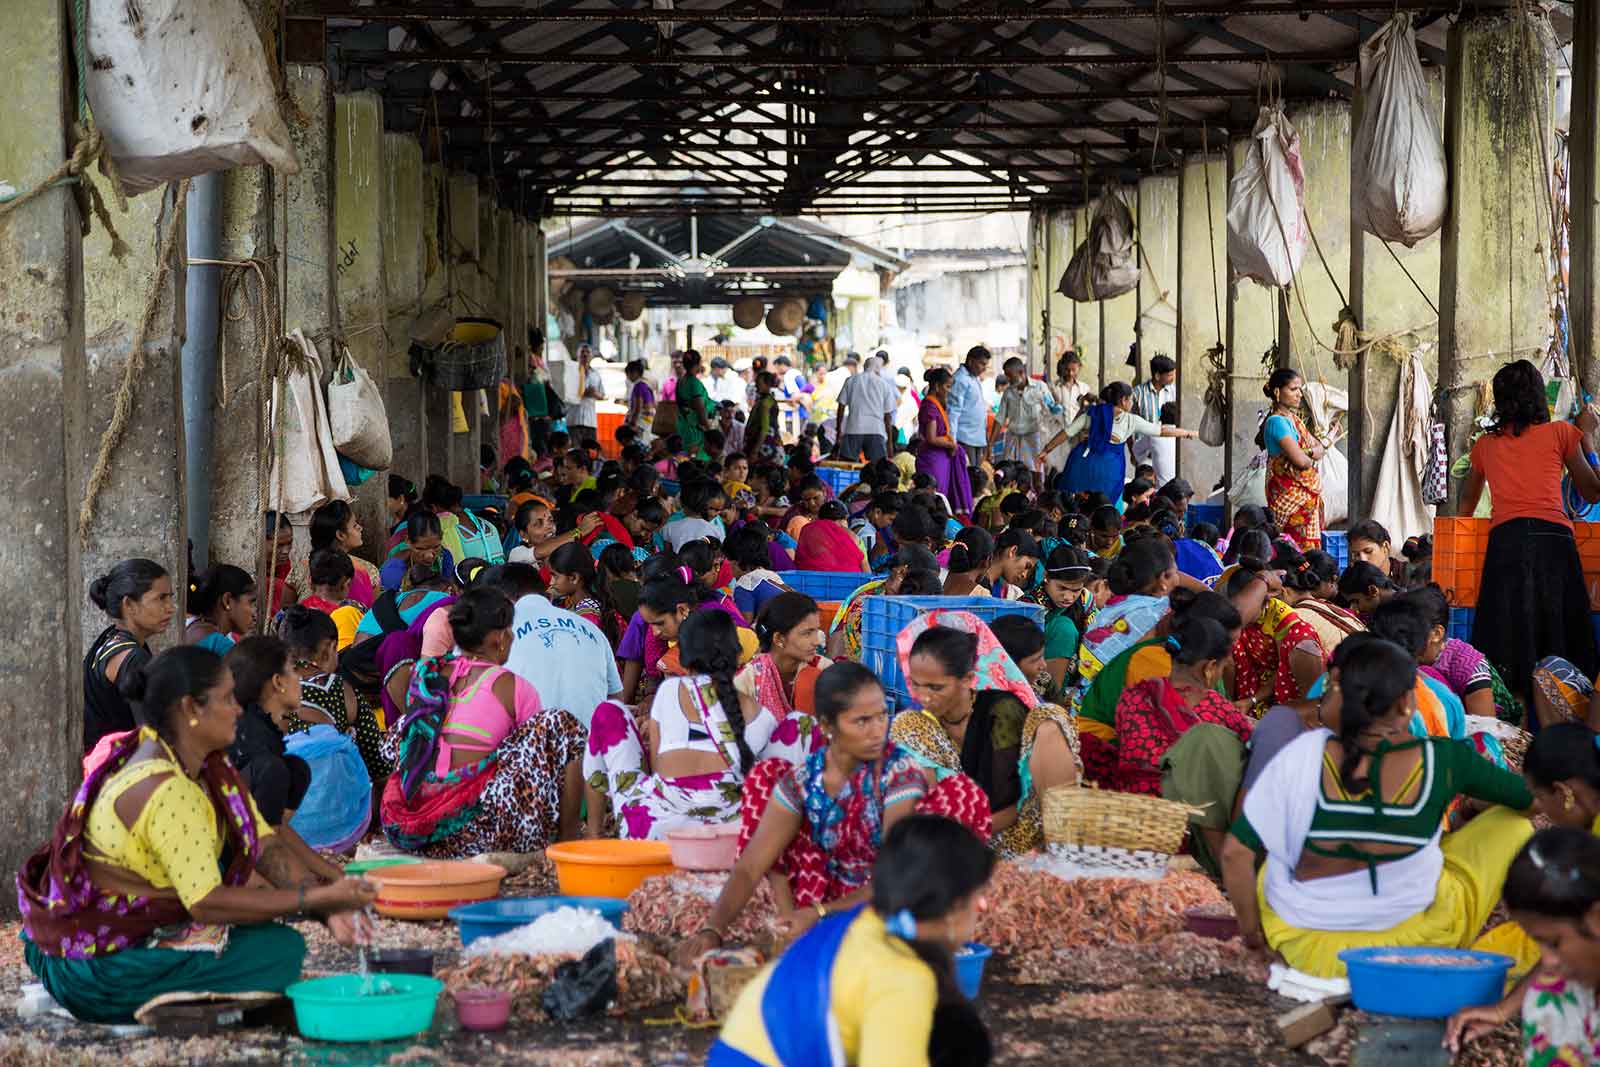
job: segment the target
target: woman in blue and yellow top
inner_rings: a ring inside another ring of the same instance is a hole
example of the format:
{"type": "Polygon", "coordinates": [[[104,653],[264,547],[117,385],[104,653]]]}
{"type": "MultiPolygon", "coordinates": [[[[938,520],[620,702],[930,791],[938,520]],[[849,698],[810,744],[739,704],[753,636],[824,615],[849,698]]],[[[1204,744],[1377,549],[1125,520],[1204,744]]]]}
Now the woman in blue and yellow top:
{"type": "Polygon", "coordinates": [[[982,841],[961,824],[937,815],[909,815],[890,829],[873,870],[871,903],[831,915],[816,925],[747,985],[738,998],[709,1057],[707,1067],[799,1067],[831,1063],[888,1067],[922,1067],[944,1063],[981,1067],[990,1061],[990,1041],[985,1027],[956,985],[952,954],[971,939],[995,858],[982,841]]]}

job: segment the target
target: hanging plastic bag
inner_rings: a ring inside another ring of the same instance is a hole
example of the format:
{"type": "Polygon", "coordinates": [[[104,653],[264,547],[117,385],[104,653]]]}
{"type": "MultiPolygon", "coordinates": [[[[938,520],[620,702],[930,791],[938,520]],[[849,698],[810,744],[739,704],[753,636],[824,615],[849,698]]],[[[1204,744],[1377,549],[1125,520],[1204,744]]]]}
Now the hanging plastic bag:
{"type": "Polygon", "coordinates": [[[1326,525],[1332,525],[1345,521],[1348,517],[1348,461],[1346,456],[1335,447],[1330,446],[1325,449],[1323,457],[1316,463],[1321,482],[1322,521],[1326,525]]]}
{"type": "Polygon", "coordinates": [[[549,986],[543,992],[541,1002],[546,1013],[557,1021],[570,1021],[605,1011],[618,997],[617,964],[614,938],[595,944],[580,960],[570,960],[559,965],[549,986]]]}
{"type": "Polygon", "coordinates": [[[1090,302],[1112,298],[1132,291],[1138,286],[1139,272],[1132,214],[1117,193],[1111,192],[1102,197],[1097,207],[1086,238],[1075,251],[1059,283],[1058,292],[1077,302],[1090,302]]]}
{"type": "Polygon", "coordinates": [[[354,740],[331,725],[318,724],[305,731],[290,735],[286,740],[286,753],[306,761],[311,771],[310,784],[300,806],[290,819],[291,828],[314,849],[341,852],[354,846],[367,831],[371,816],[372,781],[354,740]]]}
{"type": "Polygon", "coordinates": [[[1225,443],[1227,430],[1226,423],[1226,414],[1221,405],[1213,402],[1208,396],[1197,430],[1200,441],[1207,446],[1220,447],[1225,443]]]}
{"type": "Polygon", "coordinates": [[[374,470],[386,470],[392,462],[392,443],[382,394],[370,375],[352,359],[349,350],[341,344],[328,388],[329,421],[335,449],[361,466],[374,470]]]}
{"type": "Polygon", "coordinates": [[[1227,220],[1229,262],[1234,274],[1268,286],[1285,286],[1292,282],[1302,260],[1308,240],[1303,207],[1304,180],[1298,134],[1280,108],[1261,108],[1248,154],[1229,185],[1227,220]]]}
{"type": "Polygon", "coordinates": [[[1438,118],[1432,103],[1416,46],[1411,14],[1400,12],[1361,47],[1362,119],[1354,137],[1351,200],[1353,222],[1360,228],[1384,240],[1412,246],[1441,228],[1447,211],[1449,175],[1438,118]]]}
{"type": "Polygon", "coordinates": [[[276,386],[270,402],[270,420],[277,438],[272,444],[272,464],[268,480],[269,496],[267,507],[291,513],[309,512],[331,500],[351,499],[332,440],[320,382],[322,362],[316,349],[298,328],[288,335],[300,355],[291,361],[284,381],[276,386]]]}
{"type": "Polygon", "coordinates": [[[1245,507],[1266,507],[1267,454],[1263,449],[1254,456],[1233,483],[1228,492],[1228,497],[1235,511],[1245,507]]]}
{"type": "Polygon", "coordinates": [[[299,171],[288,130],[277,108],[277,91],[256,26],[240,0],[142,0],[124,3],[96,2],[89,5],[86,91],[97,125],[116,164],[123,191],[134,195],[169,181],[245,165],[264,164],[289,175],[299,171]]]}

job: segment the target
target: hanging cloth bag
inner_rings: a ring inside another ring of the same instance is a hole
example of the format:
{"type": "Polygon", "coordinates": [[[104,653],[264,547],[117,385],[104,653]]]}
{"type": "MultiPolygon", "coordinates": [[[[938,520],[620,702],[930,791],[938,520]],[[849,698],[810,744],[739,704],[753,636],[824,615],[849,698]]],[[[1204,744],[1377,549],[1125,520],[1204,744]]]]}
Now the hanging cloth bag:
{"type": "Polygon", "coordinates": [[[260,35],[241,0],[142,0],[124,3],[95,2],[88,5],[86,94],[125,193],[133,196],[169,181],[248,165],[265,164],[287,175],[300,171],[289,133],[277,106],[277,92],[260,35]]]}
{"type": "Polygon", "coordinates": [[[338,343],[336,360],[327,392],[329,422],[335,448],[341,454],[360,466],[374,471],[387,469],[392,463],[392,443],[382,394],[372,377],[353,360],[347,346],[338,343]]]}
{"type": "Polygon", "coordinates": [[[1227,244],[1230,267],[1236,276],[1249,278],[1265,286],[1286,286],[1292,282],[1302,260],[1308,240],[1303,207],[1304,179],[1297,132],[1279,107],[1261,108],[1246,158],[1230,183],[1227,216],[1227,244]]]}
{"type": "Polygon", "coordinates": [[[322,363],[315,347],[298,328],[287,336],[299,355],[289,359],[283,381],[274,391],[268,415],[274,431],[267,508],[293,513],[309,512],[332,500],[350,500],[350,495],[332,439],[321,386],[322,363]]]}
{"type": "Polygon", "coordinates": [[[1384,240],[1413,246],[1442,227],[1448,205],[1448,169],[1436,110],[1432,105],[1416,46],[1411,14],[1400,12],[1370,38],[1360,51],[1360,74],[1362,86],[1362,119],[1354,137],[1351,200],[1353,222],[1361,229],[1384,240]]]}
{"type": "Polygon", "coordinates": [[[1139,272],[1132,214],[1118,194],[1111,192],[1102,197],[1097,207],[1086,238],[1075,251],[1060,281],[1058,292],[1077,302],[1090,302],[1108,299],[1133,291],[1138,286],[1139,272]]]}

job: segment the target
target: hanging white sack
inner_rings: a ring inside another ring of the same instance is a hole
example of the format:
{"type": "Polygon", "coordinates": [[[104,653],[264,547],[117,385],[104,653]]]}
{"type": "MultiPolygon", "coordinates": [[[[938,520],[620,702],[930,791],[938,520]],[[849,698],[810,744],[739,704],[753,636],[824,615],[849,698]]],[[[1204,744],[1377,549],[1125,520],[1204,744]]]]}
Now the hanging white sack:
{"type": "Polygon", "coordinates": [[[1349,400],[1347,391],[1318,382],[1306,382],[1305,387],[1305,401],[1311,415],[1311,429],[1324,447],[1324,456],[1316,463],[1322,486],[1321,498],[1324,526],[1330,526],[1348,519],[1348,459],[1336,446],[1345,436],[1344,419],[1348,411],[1349,400]]]}
{"type": "Polygon", "coordinates": [[[1298,271],[1308,242],[1303,207],[1304,176],[1297,133],[1280,108],[1262,107],[1247,155],[1228,187],[1227,240],[1229,262],[1235,276],[1250,278],[1265,286],[1287,286],[1298,271]]]}
{"type": "Polygon", "coordinates": [[[1402,543],[1406,538],[1431,532],[1435,509],[1424,500],[1423,481],[1431,445],[1431,388],[1424,361],[1431,344],[1424,344],[1406,356],[1397,393],[1397,400],[1384,446],[1369,515],[1391,534],[1394,543],[1402,543]]]}
{"type": "Polygon", "coordinates": [[[1352,219],[1358,227],[1382,239],[1412,246],[1441,228],[1448,206],[1448,168],[1438,121],[1417,52],[1410,13],[1397,14],[1361,48],[1362,117],[1353,142],[1352,219]]]}
{"type": "Polygon", "coordinates": [[[346,346],[339,345],[337,358],[327,392],[329,421],[334,447],[342,455],[361,466],[377,471],[387,470],[392,462],[392,443],[382,394],[368,373],[353,361],[346,346]]]}
{"type": "Polygon", "coordinates": [[[290,175],[299,171],[290,136],[276,103],[277,92],[255,24],[240,0],[94,0],[89,5],[86,94],[126,192],[136,194],[171,180],[247,165],[265,164],[290,175]]]}
{"type": "Polygon", "coordinates": [[[1077,302],[1090,302],[1112,298],[1132,291],[1138,286],[1139,272],[1132,214],[1116,192],[1112,192],[1102,197],[1097,207],[1086,238],[1075,251],[1059,283],[1058,292],[1077,302]]]}
{"type": "Polygon", "coordinates": [[[321,388],[322,363],[316,349],[297,328],[288,335],[300,354],[283,382],[276,383],[269,405],[269,417],[273,432],[273,455],[269,473],[268,508],[293,514],[309,512],[333,499],[351,499],[332,440],[321,388]]]}

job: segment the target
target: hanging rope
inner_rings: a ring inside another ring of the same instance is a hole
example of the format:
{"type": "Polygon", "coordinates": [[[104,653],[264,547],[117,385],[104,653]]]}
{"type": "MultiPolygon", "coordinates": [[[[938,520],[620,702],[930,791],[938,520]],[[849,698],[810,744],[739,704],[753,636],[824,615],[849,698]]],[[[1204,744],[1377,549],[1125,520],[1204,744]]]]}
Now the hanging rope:
{"type": "Polygon", "coordinates": [[[122,375],[114,401],[111,420],[101,437],[99,449],[88,479],[78,518],[80,544],[87,545],[97,500],[108,478],[113,455],[125,432],[132,410],[136,386],[145,366],[145,346],[157,312],[168,276],[175,267],[179,228],[184,219],[189,179],[184,179],[166,186],[173,206],[159,242],[155,269],[148,289],[142,314],[124,365],[122,375]]]}
{"type": "Polygon", "coordinates": [[[1155,6],[1156,44],[1156,59],[1158,82],[1158,121],[1153,140],[1151,154],[1151,166],[1155,167],[1169,117],[1167,90],[1166,28],[1166,0],[1156,0],[1155,6]]]}
{"type": "Polygon", "coordinates": [[[1389,253],[1391,257],[1407,278],[1414,286],[1436,316],[1440,314],[1439,310],[1435,302],[1427,293],[1394,251],[1389,241],[1380,239],[1383,246],[1389,253]]]}

